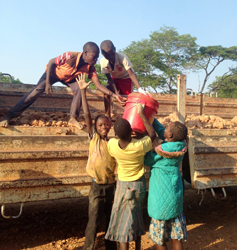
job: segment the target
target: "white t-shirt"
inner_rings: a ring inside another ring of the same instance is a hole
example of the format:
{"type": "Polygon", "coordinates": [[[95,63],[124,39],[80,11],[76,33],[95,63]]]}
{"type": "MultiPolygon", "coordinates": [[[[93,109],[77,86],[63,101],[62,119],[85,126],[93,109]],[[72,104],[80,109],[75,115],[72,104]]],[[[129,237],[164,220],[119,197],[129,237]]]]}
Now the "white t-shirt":
{"type": "Polygon", "coordinates": [[[113,71],[109,62],[106,58],[103,57],[100,62],[101,68],[101,73],[104,74],[111,74],[111,75],[113,78],[122,79],[130,78],[128,73],[127,70],[130,69],[134,72],[132,68],[132,64],[126,55],[122,53],[116,52],[115,59],[115,64],[114,69],[113,71]]]}

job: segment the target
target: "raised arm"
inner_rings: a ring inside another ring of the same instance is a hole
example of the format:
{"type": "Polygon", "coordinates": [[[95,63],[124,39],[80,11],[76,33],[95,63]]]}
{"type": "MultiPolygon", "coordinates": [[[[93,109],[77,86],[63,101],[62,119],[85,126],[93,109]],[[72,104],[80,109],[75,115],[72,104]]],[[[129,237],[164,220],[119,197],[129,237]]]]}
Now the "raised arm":
{"type": "Polygon", "coordinates": [[[143,105],[139,103],[137,103],[138,111],[138,113],[148,133],[148,135],[151,139],[153,143],[154,139],[155,141],[156,135],[155,131],[153,127],[145,116],[144,113],[144,103],[143,105]]]}
{"type": "Polygon", "coordinates": [[[87,83],[85,81],[85,74],[82,74],[77,77],[79,78],[76,78],[78,84],[81,91],[82,100],[82,104],[83,110],[85,116],[85,120],[86,122],[89,135],[91,134],[92,130],[92,121],[90,113],[89,107],[86,96],[86,91],[87,87],[91,84],[92,81],[91,81],[87,83]]]}

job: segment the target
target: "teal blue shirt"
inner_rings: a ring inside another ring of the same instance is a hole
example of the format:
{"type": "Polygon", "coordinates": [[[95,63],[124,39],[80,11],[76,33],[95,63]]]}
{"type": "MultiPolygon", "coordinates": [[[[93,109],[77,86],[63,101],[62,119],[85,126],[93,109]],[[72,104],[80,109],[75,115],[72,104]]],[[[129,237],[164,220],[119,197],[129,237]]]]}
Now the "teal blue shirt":
{"type": "MultiPolygon", "coordinates": [[[[181,156],[168,158],[164,157],[170,154],[172,156],[172,152],[181,152],[185,147],[185,141],[177,142],[166,142],[161,144],[161,154],[156,153],[155,151],[147,153],[144,164],[150,167],[150,171],[151,173],[149,182],[148,203],[148,212],[149,216],[157,220],[168,220],[177,216],[182,213],[183,209],[183,187],[182,180],[179,168],[183,157],[183,152],[181,156]]],[[[154,129],[158,134],[161,139],[164,139],[164,132],[165,128],[155,118],[153,125],[154,129]]]]}

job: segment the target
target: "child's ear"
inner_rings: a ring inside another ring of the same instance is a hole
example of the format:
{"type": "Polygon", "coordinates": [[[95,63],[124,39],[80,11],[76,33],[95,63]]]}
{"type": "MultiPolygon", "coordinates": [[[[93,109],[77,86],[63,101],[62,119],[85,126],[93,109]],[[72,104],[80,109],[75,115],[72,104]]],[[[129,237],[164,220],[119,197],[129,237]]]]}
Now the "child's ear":
{"type": "Polygon", "coordinates": [[[170,137],[168,138],[173,138],[173,133],[169,132],[168,136],[170,137]]]}

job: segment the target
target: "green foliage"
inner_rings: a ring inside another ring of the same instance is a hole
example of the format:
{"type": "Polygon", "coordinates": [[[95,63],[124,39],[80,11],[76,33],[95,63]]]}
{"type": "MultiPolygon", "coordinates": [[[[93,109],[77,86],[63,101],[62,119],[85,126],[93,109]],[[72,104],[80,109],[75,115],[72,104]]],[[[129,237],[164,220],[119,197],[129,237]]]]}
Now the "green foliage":
{"type": "Polygon", "coordinates": [[[7,73],[6,76],[4,73],[0,72],[0,82],[5,82],[10,83],[11,81],[11,79],[12,77],[12,83],[16,84],[23,83],[17,78],[16,80],[13,75],[11,78],[10,79],[10,77],[7,73]],[[1,75],[2,74],[4,75],[1,75]]]}
{"type": "Polygon", "coordinates": [[[133,64],[133,67],[137,75],[139,81],[145,88],[151,88],[158,93],[158,89],[162,89],[163,93],[174,93],[176,85],[177,75],[184,72],[187,69],[194,67],[193,56],[197,51],[196,37],[192,37],[190,34],[181,35],[172,27],[167,27],[165,26],[154,32],[150,35],[150,39],[146,39],[138,42],[133,42],[126,48],[122,52],[127,55],[133,64]]]}
{"type": "Polygon", "coordinates": [[[208,86],[208,88],[210,91],[211,92],[218,93],[218,97],[227,98],[237,98],[237,68],[233,68],[229,70],[230,71],[224,74],[224,75],[220,77],[216,77],[216,79],[213,83],[208,86]]]}
{"type": "Polygon", "coordinates": [[[133,42],[126,48],[122,51],[121,52],[125,54],[129,57],[129,59],[133,64],[133,69],[135,70],[138,80],[142,86],[146,88],[150,87],[154,89],[156,91],[157,86],[158,87],[164,87],[165,81],[164,83],[164,79],[160,78],[158,74],[157,69],[154,65],[157,65],[158,69],[163,67],[162,63],[159,59],[161,56],[159,52],[155,52],[150,45],[149,41],[147,40],[143,40],[139,42],[133,42]]]}
{"type": "MultiPolygon", "coordinates": [[[[99,79],[101,84],[106,85],[107,83],[107,79],[105,75],[106,74],[101,74],[101,69],[99,64],[96,64],[95,66],[97,73],[99,79]]],[[[93,83],[88,87],[91,89],[96,89],[95,85],[93,83]]],[[[90,81],[87,76],[86,79],[87,82],[90,81]]]]}
{"type": "Polygon", "coordinates": [[[200,93],[202,93],[209,78],[216,68],[220,63],[226,60],[233,60],[233,61],[237,60],[237,46],[233,46],[228,48],[223,47],[219,45],[220,46],[214,46],[200,47],[199,52],[195,57],[196,62],[197,66],[199,69],[203,69],[205,72],[205,76],[202,87],[200,91],[200,93]]]}

